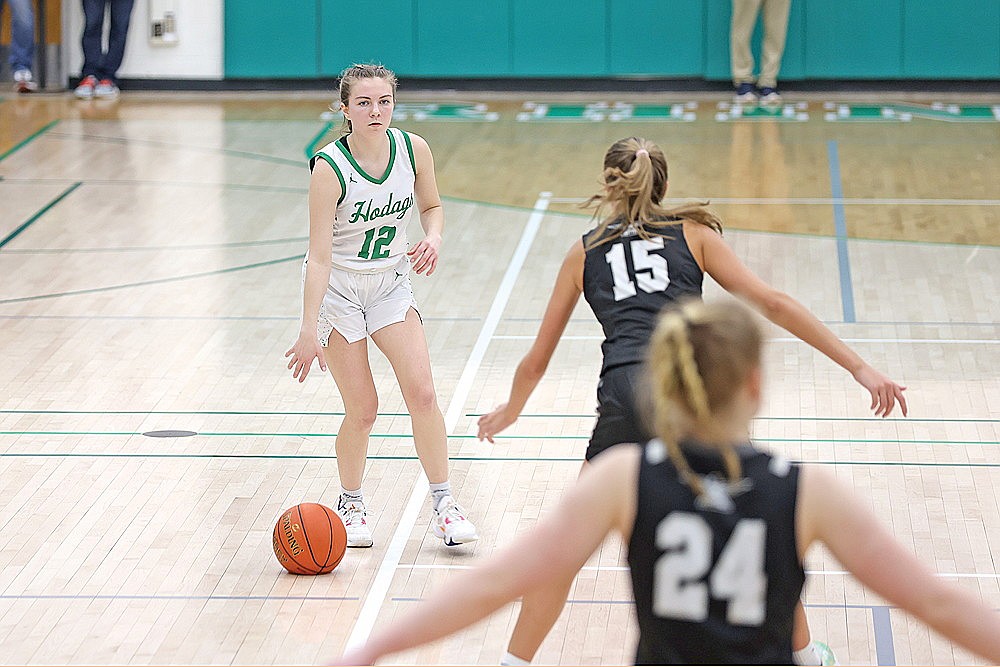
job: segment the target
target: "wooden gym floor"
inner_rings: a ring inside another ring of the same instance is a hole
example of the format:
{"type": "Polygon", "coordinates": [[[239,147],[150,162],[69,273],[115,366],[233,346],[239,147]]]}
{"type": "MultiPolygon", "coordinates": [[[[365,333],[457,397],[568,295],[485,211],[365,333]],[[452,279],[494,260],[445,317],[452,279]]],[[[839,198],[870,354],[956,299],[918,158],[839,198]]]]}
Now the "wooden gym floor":
{"type": "MultiPolygon", "coordinates": [[[[910,418],[872,419],[864,392],[833,363],[776,328],[767,352],[768,396],[753,433],[761,446],[834,471],[862,494],[896,535],[939,573],[1000,608],[1000,355],[997,348],[1000,313],[1000,98],[799,98],[772,116],[724,108],[707,96],[422,94],[402,92],[399,126],[426,136],[434,151],[449,227],[438,274],[415,279],[450,440],[453,487],[483,536],[475,545],[449,549],[433,538],[401,397],[383,357],[371,357],[381,400],[365,483],[376,544],[371,550],[351,550],[333,575],[301,578],[284,573],[271,553],[270,532],[282,509],[305,500],[335,504],[339,486],[332,442],[343,406],[332,381],[316,371],[303,386],[292,380],[282,356],[298,330],[301,255],[306,247],[306,152],[333,136],[324,96],[126,94],[116,103],[83,102],[49,94],[0,102],[0,664],[323,664],[346,646],[530,526],[576,477],[592,421],[601,331],[582,302],[526,415],[494,446],[475,441],[475,417],[505,399],[515,364],[531,343],[563,253],[590,221],[574,204],[594,191],[605,147],[618,138],[638,133],[659,142],[670,160],[672,197],[708,197],[727,223],[726,237],[753,269],[806,304],[873,364],[909,386],[910,418]],[[162,430],[191,430],[190,437],[150,437],[162,430]]],[[[814,635],[833,646],[842,664],[968,664],[976,661],[860,587],[827,553],[812,552],[805,599],[814,635]]],[[[635,637],[622,545],[611,538],[578,577],[570,603],[536,660],[545,664],[623,664],[631,659],[635,637]]],[[[517,611],[512,608],[451,639],[390,659],[403,664],[497,664],[517,611]]]]}

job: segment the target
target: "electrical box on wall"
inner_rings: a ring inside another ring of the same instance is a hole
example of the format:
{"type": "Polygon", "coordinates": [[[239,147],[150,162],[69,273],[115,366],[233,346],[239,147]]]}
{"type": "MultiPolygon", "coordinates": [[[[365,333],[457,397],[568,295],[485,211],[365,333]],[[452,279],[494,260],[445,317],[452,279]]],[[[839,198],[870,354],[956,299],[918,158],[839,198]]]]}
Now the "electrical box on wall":
{"type": "Polygon", "coordinates": [[[162,45],[169,45],[176,44],[179,39],[177,27],[177,5],[180,0],[148,0],[149,34],[149,40],[151,44],[162,45]]]}

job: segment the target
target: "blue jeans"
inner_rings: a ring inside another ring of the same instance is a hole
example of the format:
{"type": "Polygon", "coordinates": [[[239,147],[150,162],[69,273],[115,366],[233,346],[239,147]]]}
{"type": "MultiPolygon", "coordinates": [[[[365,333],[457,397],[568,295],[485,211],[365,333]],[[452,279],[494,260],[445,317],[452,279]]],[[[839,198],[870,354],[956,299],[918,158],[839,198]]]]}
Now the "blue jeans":
{"type": "MultiPolygon", "coordinates": [[[[34,18],[32,0],[10,0],[12,27],[12,35],[9,60],[11,68],[14,72],[25,69],[31,69],[34,53],[34,18]]],[[[5,0],[0,0],[0,11],[3,7],[5,0]]]]}
{"type": "Polygon", "coordinates": [[[134,0],[82,0],[85,19],[85,24],[82,40],[84,62],[81,73],[82,77],[93,75],[98,79],[109,79],[115,82],[117,72],[123,59],[128,29],[134,0]],[[106,5],[111,7],[109,39],[107,50],[103,50],[102,39],[106,5]]]}

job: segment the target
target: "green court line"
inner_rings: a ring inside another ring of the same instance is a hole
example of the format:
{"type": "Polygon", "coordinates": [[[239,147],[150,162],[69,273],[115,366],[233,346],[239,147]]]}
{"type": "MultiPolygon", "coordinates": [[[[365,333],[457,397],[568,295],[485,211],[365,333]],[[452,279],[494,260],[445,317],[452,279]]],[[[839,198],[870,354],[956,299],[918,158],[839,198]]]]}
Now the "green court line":
{"type": "MultiPolygon", "coordinates": [[[[245,316],[235,315],[231,316],[221,315],[214,316],[150,315],[27,315],[6,315],[0,314],[0,320],[81,320],[86,321],[109,320],[156,321],[292,321],[297,322],[301,319],[299,315],[245,316]]],[[[481,318],[471,317],[446,317],[424,316],[422,322],[482,322],[481,318]]],[[[186,414],[195,414],[188,411],[186,414]]],[[[310,414],[322,414],[320,413],[306,413],[310,414]]]]}
{"type": "Polygon", "coordinates": [[[45,248],[11,249],[6,252],[17,254],[76,254],[99,253],[114,253],[204,250],[229,248],[260,247],[293,243],[300,243],[308,241],[308,236],[274,239],[208,244],[144,246],[102,247],[78,248],[45,248]]]}
{"type": "Polygon", "coordinates": [[[5,299],[0,299],[0,305],[62,297],[105,292],[144,286],[182,281],[258,268],[301,259],[305,255],[299,254],[294,256],[212,271],[198,273],[110,286],[31,296],[5,299]]]}
{"type": "Polygon", "coordinates": [[[302,167],[301,161],[245,151],[223,148],[184,145],[161,141],[129,138],[92,135],[82,135],[65,132],[66,133],[53,133],[54,136],[84,141],[145,146],[170,149],[212,153],[244,158],[289,166],[302,167]]]}
{"type": "Polygon", "coordinates": [[[0,161],[2,161],[25,146],[33,141],[59,123],[59,120],[55,120],[50,122],[35,132],[0,155],[0,161]]]}
{"type": "MultiPolygon", "coordinates": [[[[308,455],[228,454],[145,453],[49,453],[5,452],[0,454],[0,458],[101,458],[216,459],[325,460],[336,460],[336,455],[308,455]]],[[[1000,468],[1000,463],[911,462],[907,461],[896,462],[884,461],[792,461],[804,465],[838,465],[888,467],[930,467],[953,468],[1000,468]]],[[[584,457],[497,457],[449,456],[450,461],[485,462],[565,462],[580,463],[584,457]]],[[[418,461],[417,455],[397,456],[368,455],[366,460],[403,461],[418,461]]]]}
{"type": "MultiPolygon", "coordinates": [[[[956,418],[911,418],[907,417],[895,418],[880,418],[876,417],[860,418],[801,416],[756,416],[754,421],[805,421],[842,422],[907,423],[905,422],[920,423],[993,423],[1000,422],[1000,419],[956,418]]],[[[558,418],[581,419],[596,419],[596,413],[584,414],[562,413],[540,414],[522,414],[518,418],[558,418]]],[[[481,417],[484,413],[465,413],[466,417],[481,417]]],[[[0,414],[4,413],[0,409],[0,414]]]]}
{"type": "Polygon", "coordinates": [[[322,141],[325,136],[333,127],[333,123],[327,122],[321,130],[316,134],[305,148],[304,150],[307,160],[312,158],[315,152],[316,146],[322,141]]]}
{"type": "MultiPolygon", "coordinates": [[[[284,437],[323,438],[338,437],[338,432],[227,432],[197,431],[195,435],[210,437],[284,437]]],[[[55,435],[60,436],[140,436],[143,432],[95,431],[6,431],[0,430],[0,435],[29,436],[55,435]]],[[[551,436],[505,435],[500,438],[516,440],[586,440],[590,438],[586,435],[572,436],[549,435],[551,436]]],[[[370,438],[398,439],[411,439],[413,434],[403,433],[371,433],[370,438]]],[[[449,435],[448,439],[476,439],[477,435],[469,434],[449,435]]]]}
{"type": "MultiPolygon", "coordinates": [[[[1000,445],[1000,441],[982,441],[927,439],[904,440],[896,439],[838,438],[781,438],[753,437],[753,442],[816,444],[820,443],[839,444],[888,444],[911,445],[927,444],[972,445],[1000,445]]],[[[228,432],[200,431],[195,435],[210,437],[287,437],[320,438],[336,437],[339,433],[333,432],[228,432]]],[[[91,431],[0,431],[0,435],[9,435],[112,436],[131,436],[144,435],[141,432],[91,431]]],[[[496,437],[503,440],[589,440],[590,435],[501,435],[496,437]]],[[[370,438],[392,439],[396,438],[409,439],[413,437],[410,433],[371,433],[370,438]]],[[[447,438],[460,440],[479,439],[475,434],[454,434],[447,438]]]]}
{"type": "Polygon", "coordinates": [[[70,194],[82,185],[83,182],[77,181],[33,215],[2,240],[0,240],[0,250],[46,213],[70,194]]]}
{"type": "MultiPolygon", "coordinates": [[[[328,416],[344,416],[344,412],[287,411],[218,411],[144,410],[98,411],[74,410],[18,410],[0,410],[0,414],[75,414],[98,415],[278,415],[301,416],[305,415],[328,416]]],[[[409,416],[409,413],[385,413],[379,412],[377,416],[398,416],[402,417],[409,416]]]]}
{"type": "MultiPolygon", "coordinates": [[[[308,193],[308,188],[298,187],[229,183],[173,181],[158,181],[142,179],[86,179],[84,183],[90,185],[147,185],[156,187],[165,186],[209,188],[218,188],[242,190],[283,193],[303,195],[308,193]]],[[[0,177],[0,179],[9,183],[26,184],[49,184],[73,181],[69,178],[6,178],[0,177]]]]}

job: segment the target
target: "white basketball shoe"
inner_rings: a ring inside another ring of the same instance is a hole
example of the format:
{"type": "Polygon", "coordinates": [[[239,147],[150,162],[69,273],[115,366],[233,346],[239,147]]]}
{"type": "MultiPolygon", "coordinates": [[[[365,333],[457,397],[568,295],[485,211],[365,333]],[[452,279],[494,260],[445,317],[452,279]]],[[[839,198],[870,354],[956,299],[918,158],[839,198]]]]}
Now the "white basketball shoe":
{"type": "Polygon", "coordinates": [[[346,530],[348,547],[364,548],[373,547],[372,534],[367,524],[365,506],[363,501],[346,501],[342,495],[338,502],[337,512],[343,521],[346,530]]]}
{"type": "Polygon", "coordinates": [[[461,544],[473,542],[479,539],[476,529],[473,523],[465,517],[464,512],[451,496],[445,496],[437,506],[433,523],[433,531],[435,536],[441,538],[447,546],[455,546],[461,544]]]}

